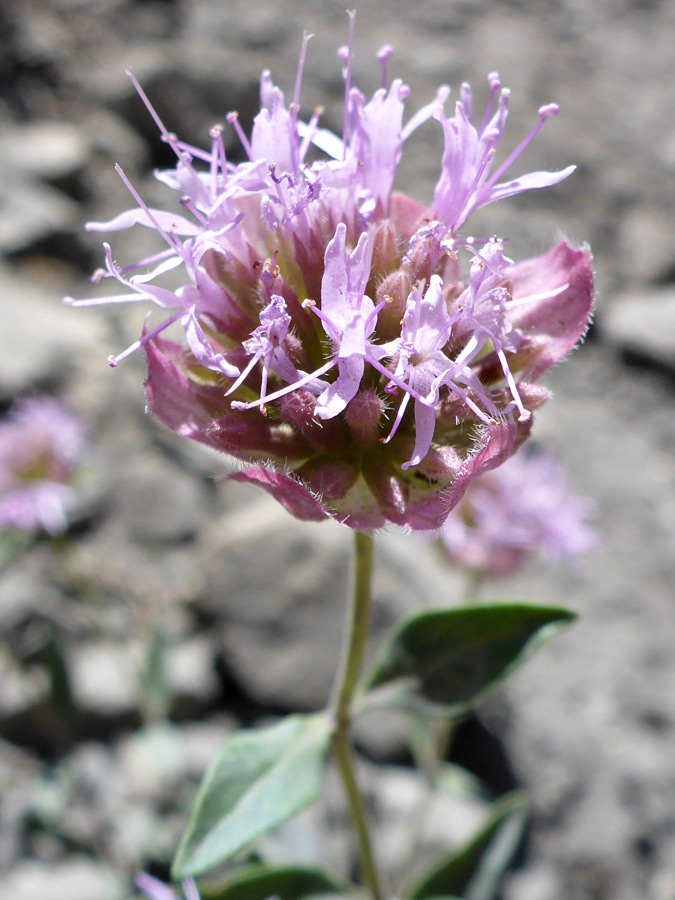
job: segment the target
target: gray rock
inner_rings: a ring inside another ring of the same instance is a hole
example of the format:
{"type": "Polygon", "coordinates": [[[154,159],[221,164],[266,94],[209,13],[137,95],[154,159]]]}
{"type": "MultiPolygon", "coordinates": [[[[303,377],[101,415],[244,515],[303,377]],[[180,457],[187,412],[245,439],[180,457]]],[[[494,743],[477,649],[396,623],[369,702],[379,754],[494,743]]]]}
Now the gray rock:
{"type": "Polygon", "coordinates": [[[77,707],[84,712],[92,712],[100,715],[117,716],[133,713],[137,709],[141,662],[141,656],[138,646],[133,647],[128,643],[117,645],[107,641],[94,641],[90,640],[73,648],[69,660],[69,665],[74,695],[77,707]]]}
{"type": "Polygon", "coordinates": [[[210,635],[199,635],[180,642],[169,652],[167,662],[170,686],[174,699],[173,714],[181,718],[196,718],[201,710],[213,703],[219,693],[220,688],[215,669],[216,648],[210,635]]]}
{"type": "Polygon", "coordinates": [[[440,855],[460,846],[470,839],[485,819],[487,805],[482,801],[455,798],[432,788],[419,774],[410,769],[394,767],[377,767],[361,765],[362,784],[373,806],[376,824],[374,830],[376,851],[381,864],[397,887],[396,892],[400,897],[403,888],[427,871],[440,855]]]}
{"type": "Polygon", "coordinates": [[[675,249],[672,238],[672,211],[667,208],[659,209],[652,206],[639,206],[621,217],[619,235],[619,252],[623,277],[626,282],[649,283],[671,280],[675,272],[675,249]]]}
{"type": "Polygon", "coordinates": [[[0,741],[0,789],[3,799],[0,809],[0,868],[6,872],[22,852],[22,841],[21,834],[23,822],[30,811],[34,799],[35,785],[43,776],[44,772],[42,764],[28,752],[4,741],[0,741]]]}
{"type": "Polygon", "coordinates": [[[634,353],[658,365],[675,371],[675,288],[643,289],[634,290],[616,298],[603,306],[599,320],[601,335],[617,347],[634,353]]]}
{"type": "Polygon", "coordinates": [[[126,894],[124,881],[103,865],[85,857],[74,856],[67,860],[51,863],[40,861],[23,861],[12,872],[0,877],[0,889],[8,897],[18,900],[44,900],[48,897],[53,898],[68,898],[68,900],[90,900],[94,897],[104,900],[122,900],[126,894]]]}
{"type": "Polygon", "coordinates": [[[0,719],[5,720],[31,711],[36,708],[48,693],[49,685],[46,673],[39,666],[22,667],[11,652],[4,648],[0,652],[0,719]]]}
{"type": "Polygon", "coordinates": [[[0,252],[11,253],[24,249],[38,240],[54,233],[65,231],[75,226],[78,221],[77,205],[59,190],[29,179],[13,169],[4,173],[2,188],[2,199],[0,207],[0,252]]]}
{"type": "Polygon", "coordinates": [[[137,454],[130,471],[124,473],[116,490],[116,498],[120,519],[129,530],[131,540],[145,545],[168,544],[179,544],[192,540],[208,521],[210,507],[209,498],[202,483],[170,461],[154,453],[137,454]]]}
{"type": "Polygon", "coordinates": [[[32,552],[25,555],[0,572],[0,629],[4,635],[9,635],[11,631],[36,613],[45,615],[56,614],[62,598],[55,586],[45,584],[46,573],[40,553],[32,552]]]}
{"type": "Polygon", "coordinates": [[[0,154],[7,165],[38,178],[47,180],[58,179],[71,174],[84,166],[87,160],[90,149],[89,144],[81,131],[71,123],[43,120],[27,124],[15,124],[5,129],[0,138],[0,154]]]}
{"type": "Polygon", "coordinates": [[[105,349],[103,320],[100,314],[83,315],[80,311],[63,306],[58,290],[48,289],[43,285],[18,276],[8,268],[0,267],[0,294],[3,298],[3,350],[0,356],[0,396],[5,402],[20,393],[27,391],[56,378],[63,378],[65,373],[77,371],[79,365],[92,354],[105,361],[108,354],[105,349]]]}
{"type": "MultiPolygon", "coordinates": [[[[206,588],[203,604],[210,612],[223,617],[222,641],[225,662],[247,692],[260,703],[287,708],[315,709],[326,702],[338,663],[346,612],[352,533],[331,521],[319,525],[293,520],[274,500],[251,489],[249,505],[236,508],[209,536],[210,546],[204,560],[206,588]]],[[[423,542],[396,534],[385,534],[377,543],[373,606],[371,652],[400,613],[421,604],[442,599],[446,591],[431,580],[423,542]]]]}
{"type": "Polygon", "coordinates": [[[675,624],[672,586],[675,576],[672,548],[673,510],[669,492],[674,482],[672,396],[659,381],[624,372],[614,357],[596,345],[586,347],[550,378],[556,397],[538,414],[537,433],[567,464],[573,485],[596,500],[602,548],[579,563],[575,571],[564,573],[541,564],[492,589],[493,595],[564,602],[581,613],[579,622],[540,651],[505,689],[511,716],[502,735],[518,776],[529,790],[534,813],[532,857],[555,869],[559,880],[551,898],[603,896],[625,900],[647,894],[650,879],[668,867],[672,858],[672,797],[675,790],[675,771],[663,747],[671,739],[675,713],[672,683],[675,659],[671,638],[675,624]],[[650,865],[639,864],[639,846],[649,847],[650,865]]]}

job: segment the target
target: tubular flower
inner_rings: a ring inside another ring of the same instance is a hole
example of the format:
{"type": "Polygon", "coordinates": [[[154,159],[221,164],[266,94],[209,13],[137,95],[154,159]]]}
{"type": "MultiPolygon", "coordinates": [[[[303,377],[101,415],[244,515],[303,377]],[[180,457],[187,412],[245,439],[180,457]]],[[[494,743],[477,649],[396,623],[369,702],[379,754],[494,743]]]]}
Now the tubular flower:
{"type": "Polygon", "coordinates": [[[182,885],[182,895],[178,894],[175,889],[146,873],[142,872],[136,876],[135,881],[136,886],[150,900],[192,900],[200,900],[199,893],[195,883],[191,878],[184,881],[182,885]]]}
{"type": "Polygon", "coordinates": [[[503,466],[474,481],[459,504],[447,518],[439,533],[440,544],[452,561],[488,577],[500,577],[511,573],[522,567],[528,559],[539,553],[551,558],[558,559],[587,552],[597,547],[598,537],[588,523],[592,508],[592,502],[570,491],[563,466],[547,453],[521,450],[503,466]]]}
{"type": "Polygon", "coordinates": [[[94,277],[119,280],[127,292],[115,296],[66,301],[75,305],[146,300],[170,313],[110,363],[144,347],[148,365],[147,402],[154,414],[173,430],[237,457],[247,465],[232,478],[261,485],[297,517],[315,520],[332,517],[356,529],[378,528],[389,521],[413,529],[438,528],[473,478],[507,459],[531,432],[531,413],[548,395],[531,382],[573,348],[586,330],[593,301],[590,254],[562,243],[546,255],[517,265],[505,256],[502,240],[462,239],[457,232],[476,207],[532,187],[554,184],[572,172],[540,173],[502,184],[496,182],[552,112],[540,112],[540,125],[492,175],[491,165],[506,122],[506,91],[492,114],[499,79],[490,75],[491,98],[480,128],[473,127],[470,92],[465,85],[454,119],[445,119],[446,86],[404,124],[407,86],[386,80],[391,47],[381,49],[382,83],[370,100],[352,84],[353,17],[347,46],[338,51],[344,65],[345,99],[341,137],[319,127],[319,110],[306,121],[300,120],[300,90],[308,37],[303,42],[293,99],[289,106],[267,70],[261,78],[261,108],[247,137],[233,112],[227,116],[248,158],[238,165],[227,160],[222,126],[212,128],[210,149],[187,146],[169,132],[138,85],[138,90],[177,159],[176,168],[156,176],[183,195],[181,215],[150,208],[122,174],[139,208],[89,228],[110,231],[137,225],[153,228],[166,245],[157,255],[120,267],[106,248],[106,268],[94,277]],[[392,190],[404,143],[417,128],[435,118],[443,124],[446,146],[432,208],[392,190]],[[156,283],[167,270],[180,268],[186,273],[184,286],[174,291],[156,283]],[[168,340],[162,331],[174,322],[183,325],[185,343],[168,340]]]}
{"type": "Polygon", "coordinates": [[[37,396],[16,401],[7,419],[0,424],[0,526],[27,532],[46,531],[54,536],[67,528],[67,511],[77,500],[77,492],[72,483],[80,464],[85,447],[84,432],[79,422],[54,398],[37,396]]]}

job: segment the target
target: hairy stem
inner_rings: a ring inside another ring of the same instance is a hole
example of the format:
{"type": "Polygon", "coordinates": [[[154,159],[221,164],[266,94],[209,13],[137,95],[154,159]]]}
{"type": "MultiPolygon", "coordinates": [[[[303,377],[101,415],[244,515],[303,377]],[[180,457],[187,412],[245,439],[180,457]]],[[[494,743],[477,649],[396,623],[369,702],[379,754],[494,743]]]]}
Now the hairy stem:
{"type": "Polygon", "coordinates": [[[355,531],[353,589],[349,612],[347,631],[340,668],[334,686],[331,707],[335,721],[334,752],[343,783],[358,840],[359,854],[362,876],[374,900],[384,900],[373,854],[364,801],[358,786],[355,771],[355,756],[350,737],[350,723],[351,707],[362,666],[369,623],[373,561],[373,544],[371,534],[355,531]]]}

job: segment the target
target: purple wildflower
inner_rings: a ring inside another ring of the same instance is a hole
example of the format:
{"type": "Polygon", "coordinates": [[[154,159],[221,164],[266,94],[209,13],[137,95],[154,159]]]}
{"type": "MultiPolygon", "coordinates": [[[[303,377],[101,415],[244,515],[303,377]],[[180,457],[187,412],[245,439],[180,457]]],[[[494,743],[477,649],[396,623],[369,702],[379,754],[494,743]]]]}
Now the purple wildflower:
{"type": "MultiPolygon", "coordinates": [[[[345,97],[342,136],[320,129],[318,110],[305,123],[300,116],[300,93],[308,37],[303,42],[291,105],[266,70],[261,77],[261,108],[248,138],[234,113],[227,116],[249,159],[238,165],[226,159],[221,125],[213,128],[209,150],[185,145],[167,129],[138,84],[141,96],[178,161],[174,170],[158,173],[159,180],[182,194],[180,215],[149,208],[121,172],[139,208],[92,228],[116,230],[137,224],[153,228],[166,245],[157,255],[120,267],[106,247],[106,269],[97,276],[122,282],[126,294],[68,302],[78,305],[145,300],[172,312],[111,362],[143,347],[148,361],[147,399],[150,409],[170,428],[237,457],[249,466],[232,477],[264,486],[297,517],[313,519],[333,517],[355,528],[376,528],[389,521],[415,529],[438,527],[474,477],[506,460],[529,435],[532,412],[548,395],[531,382],[569,351],[585,332],[592,303],[592,277],[589,254],[563,243],[544,257],[517,265],[505,257],[501,240],[461,239],[456,233],[475,208],[521,190],[555,183],[570,173],[541,173],[499,185],[495,183],[540,127],[491,175],[492,160],[505,123],[507,92],[492,115],[499,80],[491,76],[491,98],[480,128],[471,125],[471,97],[466,85],[454,119],[446,119],[441,109],[450,91],[445,87],[404,124],[408,87],[386,76],[391,47],[380,50],[381,84],[369,100],[353,83],[353,16],[347,46],[338,51],[344,65],[345,97]],[[403,144],[415,130],[436,117],[447,137],[441,175],[432,209],[392,190],[403,144]],[[156,283],[167,270],[184,269],[185,286],[173,291],[156,283]],[[185,345],[166,340],[161,332],[177,321],[184,327],[185,345]],[[308,163],[312,144],[327,157],[308,163]]],[[[556,110],[546,107],[540,121],[556,110]]]]}
{"type": "Polygon", "coordinates": [[[557,559],[587,552],[597,546],[597,536],[588,523],[593,508],[589,500],[570,491],[563,465],[545,452],[528,453],[521,450],[498,469],[481,476],[471,484],[459,505],[450,513],[440,531],[441,544],[451,559],[458,564],[489,577],[499,577],[516,571],[530,558],[538,553],[557,559]]]}
{"type": "MultiPolygon", "coordinates": [[[[171,887],[146,873],[139,873],[135,879],[136,886],[151,900],[182,900],[178,893],[171,887]]],[[[196,887],[195,883],[192,879],[188,879],[182,883],[183,892],[182,897],[186,900],[200,900],[199,894],[196,887]]]]}
{"type": "Polygon", "coordinates": [[[16,401],[7,419],[0,424],[0,526],[30,532],[44,530],[53,535],[64,531],[67,526],[67,512],[75,503],[77,494],[72,482],[85,447],[84,434],[80,423],[53,398],[37,396],[16,401]]]}

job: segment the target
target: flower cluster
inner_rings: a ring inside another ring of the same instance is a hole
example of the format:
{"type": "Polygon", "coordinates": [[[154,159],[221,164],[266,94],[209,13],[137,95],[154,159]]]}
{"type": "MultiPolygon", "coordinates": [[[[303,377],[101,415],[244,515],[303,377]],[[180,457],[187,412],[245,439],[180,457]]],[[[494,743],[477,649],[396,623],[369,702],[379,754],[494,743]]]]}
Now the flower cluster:
{"type": "Polygon", "coordinates": [[[574,171],[539,172],[504,181],[503,176],[558,106],[541,107],[535,129],[495,168],[495,160],[507,120],[509,96],[495,72],[488,76],[489,101],[478,125],[474,123],[471,89],[464,84],[452,118],[443,111],[450,90],[446,87],[403,124],[407,85],[387,79],[388,45],[378,53],[383,81],[369,100],[353,83],[353,16],[348,45],[338,52],[344,66],[345,94],[342,136],[319,127],[319,110],[304,122],[300,117],[300,90],[308,38],[303,43],[293,98],[289,106],[267,70],[261,77],[261,107],[248,137],[233,112],[226,116],[248,159],[236,165],[227,158],[222,126],[213,127],[206,151],[186,144],[168,131],[139,85],[137,89],[178,161],[174,169],[157,173],[157,179],[181,194],[181,215],[150,208],[119,169],[138,206],[106,223],[90,223],[89,229],[114,231],[139,224],[156,230],[165,249],[132,265],[119,266],[105,244],[106,266],[94,278],[115,278],[126,290],[120,295],[66,301],[76,305],[148,300],[171,314],[110,362],[114,364],[143,346],[149,364],[146,391],[149,408],[169,427],[247,463],[233,478],[262,485],[296,516],[311,520],[333,517],[356,529],[375,529],[388,521],[414,529],[438,528],[474,477],[506,460],[530,433],[532,412],[549,394],[532,382],[573,347],[587,328],[592,302],[590,255],[563,242],[543,256],[516,265],[506,254],[503,239],[461,237],[460,232],[475,209],[525,190],[557,184],[574,171]],[[432,206],[392,191],[404,143],[417,128],[433,119],[443,128],[445,147],[432,206]],[[162,274],[181,267],[186,283],[176,291],[160,285],[162,274]],[[183,326],[184,344],[167,339],[161,332],[176,322],[183,326]]]}
{"type": "Polygon", "coordinates": [[[6,420],[0,424],[0,526],[28,532],[46,531],[53,535],[64,531],[67,526],[66,513],[78,497],[72,482],[80,463],[85,446],[84,432],[78,420],[52,397],[36,396],[16,401],[6,420]]]}
{"type": "Polygon", "coordinates": [[[597,535],[589,524],[592,502],[570,491],[564,468],[554,457],[541,451],[528,453],[524,448],[499,468],[482,476],[471,484],[458,506],[452,511],[441,528],[439,536],[441,545],[452,561],[483,576],[498,577],[513,573],[538,552],[555,560],[587,552],[597,545],[597,535]]]}

